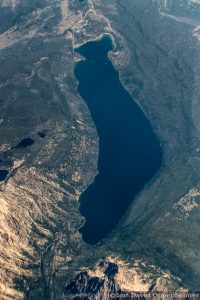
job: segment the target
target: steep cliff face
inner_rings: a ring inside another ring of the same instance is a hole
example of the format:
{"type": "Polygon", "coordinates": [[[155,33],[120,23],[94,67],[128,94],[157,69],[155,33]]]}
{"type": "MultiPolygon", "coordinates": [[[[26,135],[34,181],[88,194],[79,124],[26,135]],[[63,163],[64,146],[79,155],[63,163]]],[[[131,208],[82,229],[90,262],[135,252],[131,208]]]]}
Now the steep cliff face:
{"type": "Polygon", "coordinates": [[[131,293],[182,293],[198,291],[200,279],[199,232],[199,81],[199,9],[198,2],[191,1],[180,7],[180,1],[98,0],[94,1],[65,0],[27,1],[5,1],[0,3],[0,106],[0,177],[1,181],[0,208],[0,299],[110,299],[112,293],[121,293],[128,298],[131,293]],[[77,92],[77,83],[74,77],[74,61],[79,58],[73,55],[73,47],[89,39],[93,39],[106,32],[112,33],[117,47],[110,55],[124,85],[141,106],[151,122],[164,150],[164,161],[161,169],[132,204],[114,231],[98,245],[94,246],[84,243],[78,229],[84,221],[80,215],[77,201],[81,192],[91,183],[96,173],[98,150],[98,138],[88,109],[77,92]]]}

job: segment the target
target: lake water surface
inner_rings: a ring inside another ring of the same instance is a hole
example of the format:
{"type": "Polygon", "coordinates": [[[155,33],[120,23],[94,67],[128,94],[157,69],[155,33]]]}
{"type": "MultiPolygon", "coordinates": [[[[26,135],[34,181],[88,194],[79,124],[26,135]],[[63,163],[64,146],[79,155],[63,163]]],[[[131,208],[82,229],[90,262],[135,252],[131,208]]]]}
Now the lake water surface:
{"type": "Polygon", "coordinates": [[[108,234],[116,225],[121,217],[125,212],[131,202],[137,194],[160,167],[162,158],[162,152],[158,141],[153,131],[150,123],[138,105],[121,83],[119,76],[108,56],[108,52],[114,48],[110,35],[104,35],[98,40],[87,42],[74,50],[85,58],[77,62],[75,66],[75,75],[79,82],[78,89],[81,96],[87,104],[96,127],[99,138],[99,145],[98,174],[93,182],[80,197],[80,212],[85,217],[86,221],[84,225],[80,230],[85,241],[89,243],[95,244],[108,234]]]}

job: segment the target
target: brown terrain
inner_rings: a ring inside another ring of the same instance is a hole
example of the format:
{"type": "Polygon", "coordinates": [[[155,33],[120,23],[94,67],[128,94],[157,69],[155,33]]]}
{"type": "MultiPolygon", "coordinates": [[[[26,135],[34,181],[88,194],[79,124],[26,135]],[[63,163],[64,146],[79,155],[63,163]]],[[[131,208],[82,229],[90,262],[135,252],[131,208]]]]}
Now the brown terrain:
{"type": "Polygon", "coordinates": [[[124,295],[124,299],[136,299],[138,294],[150,294],[153,300],[160,292],[169,296],[164,299],[178,298],[187,299],[184,294],[191,293],[191,299],[197,299],[200,288],[200,236],[199,232],[200,218],[200,139],[200,6],[197,1],[187,1],[181,6],[180,1],[132,0],[43,0],[30,1],[26,0],[2,0],[0,4],[0,157],[0,170],[8,170],[8,177],[0,182],[0,300],[23,299],[39,300],[84,299],[117,299],[117,295],[124,295]],[[138,195],[114,230],[97,245],[85,244],[78,230],[84,221],[79,212],[79,196],[93,180],[97,172],[98,137],[87,106],[77,92],[77,82],[74,76],[74,63],[78,58],[73,51],[73,47],[110,32],[115,39],[116,47],[110,57],[125,87],[138,102],[150,121],[163,149],[163,162],[160,170],[138,195]]]}

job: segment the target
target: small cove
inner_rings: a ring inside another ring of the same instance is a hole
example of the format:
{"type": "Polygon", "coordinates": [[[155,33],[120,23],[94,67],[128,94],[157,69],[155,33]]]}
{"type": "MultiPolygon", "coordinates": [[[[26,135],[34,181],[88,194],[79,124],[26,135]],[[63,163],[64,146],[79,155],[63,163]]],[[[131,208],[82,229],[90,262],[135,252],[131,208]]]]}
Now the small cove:
{"type": "Polygon", "coordinates": [[[74,73],[79,82],[78,89],[79,93],[87,104],[96,127],[99,138],[98,174],[95,178],[93,182],[80,197],[80,213],[84,216],[86,221],[84,225],[80,230],[84,241],[94,244],[98,242],[110,232],[116,225],[134,198],[160,167],[162,159],[162,152],[158,141],[148,120],[137,103],[123,86],[119,78],[119,74],[115,69],[107,54],[114,48],[112,39],[110,35],[105,34],[100,39],[87,42],[74,50],[83,56],[84,60],[79,60],[75,65],[74,73]]]}

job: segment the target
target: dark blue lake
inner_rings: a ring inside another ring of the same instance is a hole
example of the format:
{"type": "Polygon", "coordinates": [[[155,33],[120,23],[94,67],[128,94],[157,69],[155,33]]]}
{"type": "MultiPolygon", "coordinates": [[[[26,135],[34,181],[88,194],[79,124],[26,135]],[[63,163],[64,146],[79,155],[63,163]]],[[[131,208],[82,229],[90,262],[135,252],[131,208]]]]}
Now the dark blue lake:
{"type": "Polygon", "coordinates": [[[5,180],[7,177],[9,172],[6,170],[0,170],[0,182],[5,180]]]}
{"type": "Polygon", "coordinates": [[[158,141],[154,133],[150,123],[138,105],[121,83],[119,76],[108,56],[108,52],[114,48],[112,40],[109,35],[104,35],[101,39],[87,42],[75,50],[82,55],[85,59],[78,61],[75,66],[75,75],[79,82],[78,89],[81,96],[87,104],[97,129],[99,140],[98,174],[93,182],[80,197],[80,212],[85,217],[86,221],[84,225],[80,230],[85,241],[89,243],[95,244],[108,234],[116,225],[121,217],[125,212],[131,202],[137,194],[160,167],[162,158],[162,152],[158,141]]]}

